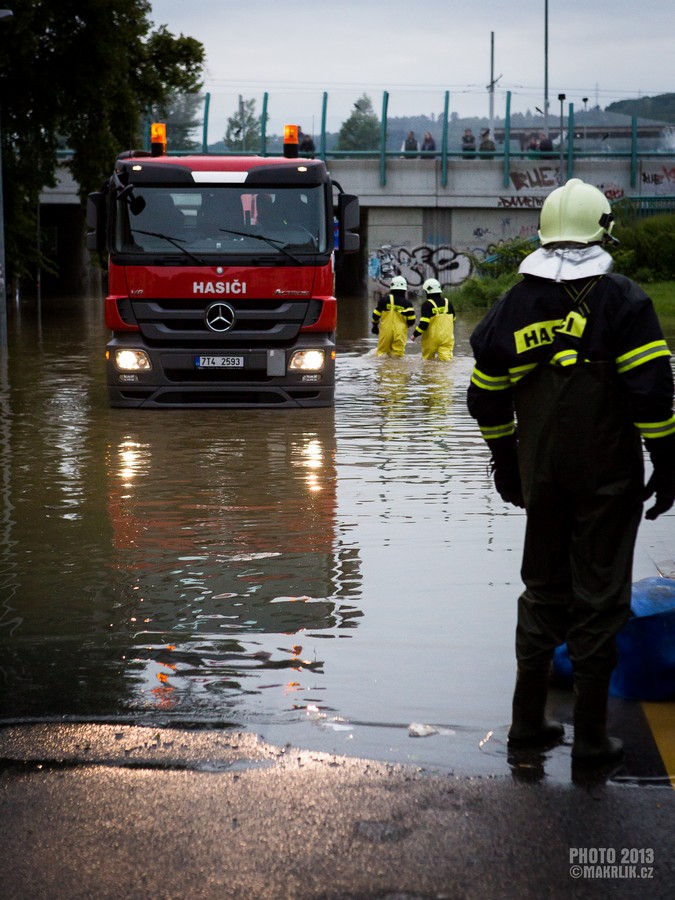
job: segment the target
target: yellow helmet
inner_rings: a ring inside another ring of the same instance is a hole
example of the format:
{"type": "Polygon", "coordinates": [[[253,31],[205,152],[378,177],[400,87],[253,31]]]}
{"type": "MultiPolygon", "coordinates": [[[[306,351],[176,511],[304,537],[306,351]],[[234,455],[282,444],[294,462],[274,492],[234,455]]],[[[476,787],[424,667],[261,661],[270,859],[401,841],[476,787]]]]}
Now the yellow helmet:
{"type": "Polygon", "coordinates": [[[613,217],[609,201],[599,189],[575,178],[550,193],[546,198],[542,207],[539,226],[539,236],[542,245],[563,242],[572,242],[586,245],[600,242],[609,235],[613,226],[613,217]]]}

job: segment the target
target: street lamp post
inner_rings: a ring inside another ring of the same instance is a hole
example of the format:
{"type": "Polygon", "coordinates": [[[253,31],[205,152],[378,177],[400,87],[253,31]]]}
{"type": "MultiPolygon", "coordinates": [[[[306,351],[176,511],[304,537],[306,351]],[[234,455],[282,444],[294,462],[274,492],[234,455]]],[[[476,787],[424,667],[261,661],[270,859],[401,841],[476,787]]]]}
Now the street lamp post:
{"type": "MultiPolygon", "coordinates": [[[[4,220],[4,211],[3,188],[2,183],[3,179],[2,156],[2,139],[1,120],[0,123],[0,341],[4,346],[7,336],[7,317],[6,284],[5,245],[4,220]]],[[[0,9],[0,23],[7,22],[13,18],[13,12],[8,9],[0,9]]],[[[2,99],[0,95],[0,117],[2,109],[2,99]]]]}
{"type": "Polygon", "coordinates": [[[584,151],[588,150],[587,149],[587,109],[588,97],[583,97],[582,101],[584,105],[584,151]]]}
{"type": "Polygon", "coordinates": [[[566,98],[566,94],[562,93],[557,95],[560,102],[560,132],[559,136],[560,144],[560,170],[559,179],[561,183],[565,180],[563,176],[564,166],[563,139],[563,103],[566,98]]]}

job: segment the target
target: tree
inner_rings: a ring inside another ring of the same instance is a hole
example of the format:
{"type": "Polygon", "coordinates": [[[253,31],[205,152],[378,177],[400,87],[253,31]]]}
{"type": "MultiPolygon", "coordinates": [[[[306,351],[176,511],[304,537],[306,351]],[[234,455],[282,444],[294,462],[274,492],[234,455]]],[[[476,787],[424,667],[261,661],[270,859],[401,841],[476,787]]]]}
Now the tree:
{"type": "Polygon", "coordinates": [[[16,0],[12,4],[13,18],[0,27],[0,97],[2,101],[2,155],[4,172],[7,270],[10,280],[28,272],[33,264],[44,264],[36,245],[36,216],[40,190],[55,183],[58,147],[65,145],[74,151],[67,164],[79,186],[82,198],[100,185],[110,170],[118,151],[139,145],[142,116],[154,104],[167,103],[173,92],[194,92],[199,89],[204,57],[203,46],[193,38],[171,35],[163,25],[153,31],[148,0],[16,0]]]}
{"type": "Polygon", "coordinates": [[[354,109],[350,116],[343,124],[340,130],[339,137],[338,149],[343,151],[366,150],[373,150],[378,148],[380,137],[380,123],[374,112],[371,98],[364,93],[354,105],[354,109]]]}
{"type": "Polygon", "coordinates": [[[261,117],[256,117],[255,110],[256,102],[254,98],[245,100],[240,96],[237,112],[227,120],[227,125],[224,139],[226,147],[231,150],[258,151],[260,147],[262,126],[261,117]]]}
{"type": "Polygon", "coordinates": [[[167,147],[169,151],[197,151],[201,150],[202,143],[190,136],[193,131],[203,124],[204,95],[200,94],[173,94],[165,103],[153,105],[147,117],[149,122],[164,122],[167,127],[167,147]]]}

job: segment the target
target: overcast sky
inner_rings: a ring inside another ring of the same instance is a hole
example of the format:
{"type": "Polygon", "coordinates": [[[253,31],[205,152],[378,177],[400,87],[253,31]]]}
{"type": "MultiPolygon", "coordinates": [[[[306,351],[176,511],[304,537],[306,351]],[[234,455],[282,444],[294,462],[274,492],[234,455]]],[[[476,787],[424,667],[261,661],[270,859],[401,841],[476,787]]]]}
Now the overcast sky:
{"type": "Polygon", "coordinates": [[[576,111],[597,105],[603,108],[615,100],[675,91],[675,4],[664,0],[548,0],[548,67],[545,51],[545,0],[453,2],[448,0],[335,0],[331,3],[302,0],[151,0],[153,24],[200,40],[206,49],[205,89],[211,96],[209,142],[222,137],[227,117],[234,112],[238,96],[256,99],[259,113],[263,92],[267,92],[271,131],[284,121],[294,121],[308,131],[320,132],[323,91],[328,92],[328,128],[335,131],[363,92],[371,97],[376,113],[381,113],[383,92],[389,91],[389,116],[442,113],[444,91],[450,91],[450,112],[489,117],[490,107],[488,86],[493,76],[497,83],[493,97],[494,114],[504,117],[507,90],[511,93],[511,112],[543,109],[545,77],[547,69],[550,116],[560,115],[559,94],[564,92],[576,111]],[[494,38],[494,68],[491,64],[491,34],[494,38]]]}

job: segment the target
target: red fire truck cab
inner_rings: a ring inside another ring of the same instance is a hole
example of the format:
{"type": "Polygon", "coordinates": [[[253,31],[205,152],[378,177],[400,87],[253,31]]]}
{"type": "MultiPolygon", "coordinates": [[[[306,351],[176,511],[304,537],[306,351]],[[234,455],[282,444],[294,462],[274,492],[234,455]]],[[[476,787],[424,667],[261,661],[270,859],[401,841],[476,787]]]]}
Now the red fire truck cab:
{"type": "Polygon", "coordinates": [[[192,407],[328,407],[334,403],[337,305],[335,294],[335,254],[358,250],[359,205],[356,197],[344,193],[330,177],[323,161],[303,158],[198,155],[175,157],[130,151],[121,155],[102,191],[89,195],[87,245],[107,257],[109,275],[104,317],[111,336],[107,346],[107,380],[110,405],[117,407],[187,408],[192,407]]]}

